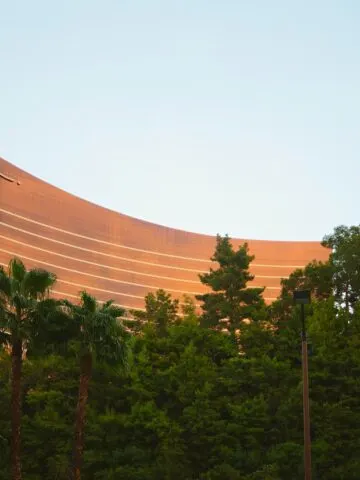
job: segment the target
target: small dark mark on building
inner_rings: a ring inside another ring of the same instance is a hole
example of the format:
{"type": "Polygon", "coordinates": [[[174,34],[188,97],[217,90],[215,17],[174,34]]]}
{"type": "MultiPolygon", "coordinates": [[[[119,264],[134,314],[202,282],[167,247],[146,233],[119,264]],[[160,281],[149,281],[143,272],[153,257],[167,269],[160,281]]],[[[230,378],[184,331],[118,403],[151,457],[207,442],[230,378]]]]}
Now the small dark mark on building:
{"type": "Polygon", "coordinates": [[[12,183],[17,183],[15,184],[20,185],[20,181],[19,180],[15,180],[15,179],[6,175],[1,172],[0,173],[0,178],[1,178],[12,183]]]}

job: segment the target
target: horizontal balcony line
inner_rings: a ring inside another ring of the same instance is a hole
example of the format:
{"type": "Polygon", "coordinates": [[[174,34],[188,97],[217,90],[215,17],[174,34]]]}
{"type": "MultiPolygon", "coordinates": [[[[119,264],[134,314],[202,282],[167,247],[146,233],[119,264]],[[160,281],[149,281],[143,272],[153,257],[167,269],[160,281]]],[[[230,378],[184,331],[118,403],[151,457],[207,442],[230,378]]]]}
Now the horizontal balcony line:
{"type": "Polygon", "coordinates": [[[130,273],[131,274],[140,275],[152,278],[165,279],[163,280],[177,281],[187,283],[199,284],[200,280],[191,280],[181,279],[173,277],[163,276],[131,270],[119,268],[82,259],[66,255],[53,251],[45,249],[10,238],[0,234],[0,238],[3,238],[11,242],[31,248],[51,255],[55,255],[72,261],[75,261],[87,264],[120,272],[130,273]]]}
{"type": "MultiPolygon", "coordinates": [[[[111,293],[122,296],[126,296],[136,298],[144,299],[144,297],[121,293],[122,292],[115,292],[90,286],[78,284],[77,283],[65,281],[66,280],[57,279],[57,283],[63,283],[82,288],[86,288],[94,290],[101,291],[105,293],[111,293]]],[[[51,289],[51,292],[65,297],[69,297],[79,299],[79,295],[69,294],[71,293],[62,292],[56,289],[51,289]]],[[[133,307],[120,304],[114,302],[114,305],[130,310],[134,310],[145,311],[145,309],[137,307],[133,307]]],[[[274,297],[262,297],[266,300],[274,300],[274,297]]],[[[1,266],[5,267],[8,266],[4,263],[0,262],[1,266]]],[[[195,308],[201,308],[201,305],[195,304],[195,308]]],[[[105,301],[97,300],[101,303],[105,303],[105,301]]],[[[180,305],[186,305],[182,302],[180,302],[180,305]]],[[[121,318],[126,318],[125,316],[121,318]]]]}
{"type": "MultiPolygon", "coordinates": [[[[44,223],[35,220],[0,208],[0,212],[2,212],[7,215],[13,216],[31,223],[69,235],[106,245],[149,254],[154,255],[185,260],[200,262],[209,264],[211,262],[209,260],[201,259],[200,258],[188,257],[171,254],[142,249],[114,243],[80,234],[63,229],[44,223]]],[[[254,266],[264,267],[281,268],[303,268],[305,265],[288,265],[254,264],[254,266]]]]}
{"type": "MultiPolygon", "coordinates": [[[[93,275],[93,274],[83,272],[47,262],[23,255],[19,255],[21,258],[52,267],[61,269],[69,272],[91,277],[93,278],[121,284],[126,285],[137,286],[143,288],[148,288],[156,291],[160,289],[160,287],[146,285],[123,281],[116,279],[111,279],[107,277],[93,275]]],[[[202,295],[204,293],[183,291],[167,288],[162,288],[166,291],[178,293],[183,294],[198,295],[202,295]]],[[[89,286],[88,288],[92,288],[100,290],[105,292],[118,294],[121,295],[121,292],[114,292],[110,290],[100,289],[97,287],[93,287],[89,286]]],[[[13,256],[17,256],[17,252],[12,252],[5,249],[0,248],[0,252],[1,251],[8,254],[13,256]]],[[[280,287],[265,287],[266,289],[271,290],[280,290],[280,287]]],[[[251,285],[250,289],[251,288],[263,288],[263,286],[255,285],[251,285]]],[[[142,297],[126,294],[126,296],[131,296],[137,298],[144,298],[142,297]]],[[[71,284],[71,282],[59,279],[58,281],[66,282],[71,284]]],[[[273,299],[273,297],[264,297],[264,299],[273,299]]]]}
{"type": "MultiPolygon", "coordinates": [[[[135,295],[119,292],[114,291],[100,288],[89,285],[80,284],[73,282],[72,282],[59,278],[58,280],[57,278],[57,283],[62,283],[81,288],[87,290],[85,289],[90,289],[105,293],[133,298],[144,300],[144,296],[135,295]]],[[[183,302],[179,302],[180,305],[187,305],[183,302]]],[[[199,304],[195,304],[195,307],[199,308],[200,306],[199,304]]]]}
{"type": "MultiPolygon", "coordinates": [[[[69,297],[79,299],[79,295],[76,295],[68,293],[62,292],[56,289],[50,289],[51,293],[53,293],[64,296],[65,297],[69,297]]],[[[122,308],[130,310],[137,310],[144,311],[146,310],[138,307],[134,307],[123,305],[116,303],[113,304],[115,305],[122,308]]],[[[59,279],[57,279],[57,283],[70,283],[71,285],[71,282],[67,282],[59,279]]],[[[4,263],[0,262],[1,266],[5,267],[8,266],[4,263]]],[[[99,300],[97,301],[100,303],[105,303],[105,301],[99,300]]],[[[123,295],[125,294],[116,293],[119,295],[123,295]]],[[[88,287],[94,289],[96,289],[93,287],[88,287]]],[[[126,295],[129,296],[133,296],[131,295],[126,295]]],[[[140,297],[138,298],[142,298],[144,297],[140,297]]],[[[77,284],[72,284],[75,285],[77,284]]]]}
{"type": "MultiPolygon", "coordinates": [[[[108,282],[120,283],[123,285],[130,285],[135,287],[148,288],[156,291],[160,289],[161,287],[139,283],[132,282],[128,282],[124,280],[120,280],[115,278],[104,277],[100,275],[95,275],[91,273],[83,272],[71,268],[65,267],[41,260],[23,255],[20,255],[15,252],[10,251],[0,247],[0,252],[6,253],[9,255],[18,256],[27,260],[49,266],[49,267],[58,268],[61,270],[64,270],[68,272],[75,273],[100,280],[104,280],[108,282]]],[[[178,290],[173,288],[165,287],[162,289],[168,291],[182,294],[195,295],[203,295],[203,292],[191,292],[184,290],[178,290]]],[[[266,287],[263,285],[251,285],[251,288],[266,288],[269,290],[280,290],[281,287],[266,287]]]]}
{"type": "MultiPolygon", "coordinates": [[[[41,260],[23,255],[19,255],[15,252],[0,248],[0,252],[1,251],[10,255],[17,256],[21,257],[21,258],[46,265],[50,267],[56,268],[70,272],[91,277],[97,279],[105,280],[105,281],[118,283],[128,285],[157,290],[161,287],[144,284],[141,284],[133,282],[124,281],[117,279],[112,279],[110,278],[83,272],[78,270],[72,269],[41,260]]],[[[201,295],[201,292],[196,292],[179,290],[175,289],[167,288],[168,291],[170,291],[182,294],[197,295],[201,295]]]]}
{"type": "MultiPolygon", "coordinates": [[[[207,292],[194,292],[182,290],[175,289],[168,287],[163,287],[155,286],[116,279],[114,279],[77,270],[66,267],[30,257],[11,251],[6,249],[0,248],[0,252],[3,252],[14,256],[18,256],[24,259],[43,264],[54,268],[58,268],[69,272],[91,277],[97,279],[128,285],[156,290],[163,289],[168,291],[182,294],[197,295],[202,295],[207,292]]],[[[251,284],[249,288],[265,288],[269,290],[280,290],[282,287],[273,287],[271,286],[267,287],[263,285],[255,285],[251,284]]]]}
{"type": "MultiPolygon", "coordinates": [[[[93,262],[79,258],[66,255],[50,250],[44,249],[28,243],[22,242],[0,234],[0,238],[2,238],[10,242],[14,243],[34,249],[51,255],[55,255],[69,260],[84,263],[86,264],[103,268],[107,268],[111,270],[122,272],[154,278],[173,281],[177,281],[185,283],[192,283],[198,285],[201,280],[190,280],[178,278],[176,277],[162,276],[155,274],[147,273],[126,269],[119,268],[104,264],[93,262]]],[[[270,276],[256,275],[255,278],[270,279],[280,279],[285,277],[277,276],[270,276]]],[[[205,271],[200,273],[206,273],[205,271]]]]}
{"type": "MultiPolygon", "coordinates": [[[[64,242],[29,231],[4,222],[0,221],[0,225],[2,225],[8,228],[48,241],[65,246],[80,250],[86,252],[106,256],[104,257],[112,258],[124,261],[131,263],[137,263],[149,266],[153,266],[162,268],[173,269],[189,272],[196,273],[208,273],[204,271],[169,265],[161,264],[134,259],[128,257],[124,257],[95,250],[64,242]]],[[[209,259],[209,264],[211,263],[209,259]]]]}
{"type": "Polygon", "coordinates": [[[175,258],[185,260],[189,260],[201,262],[209,263],[209,260],[202,259],[182,256],[171,254],[142,249],[114,243],[103,240],[98,239],[63,229],[44,223],[35,220],[0,208],[0,211],[8,215],[11,215],[31,223],[69,235],[88,240],[102,244],[134,251],[171,258],[175,258]]]}
{"type": "MultiPolygon", "coordinates": [[[[66,298],[67,297],[75,298],[75,299],[79,300],[80,297],[76,295],[63,292],[62,292],[55,289],[53,290],[51,290],[51,292],[62,296],[66,298]]],[[[123,305],[116,303],[112,304],[118,307],[123,308],[127,310],[132,310],[145,311],[145,309],[123,305]]],[[[97,300],[100,303],[105,303],[105,301],[97,300]]],[[[126,317],[120,317],[118,318],[122,318],[126,319],[126,317]]]]}

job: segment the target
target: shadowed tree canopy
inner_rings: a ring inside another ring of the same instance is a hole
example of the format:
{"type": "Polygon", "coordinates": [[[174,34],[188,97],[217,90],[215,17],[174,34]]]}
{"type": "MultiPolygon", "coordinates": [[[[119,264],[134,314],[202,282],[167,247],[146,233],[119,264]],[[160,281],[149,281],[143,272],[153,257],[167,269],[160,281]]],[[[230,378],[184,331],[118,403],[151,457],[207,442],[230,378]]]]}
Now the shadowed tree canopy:
{"type": "Polygon", "coordinates": [[[281,280],[282,289],[279,298],[271,304],[268,310],[272,323],[285,323],[289,321],[292,315],[293,299],[293,295],[296,290],[310,290],[312,299],[319,301],[324,300],[332,296],[333,292],[333,278],[334,268],[330,261],[324,262],[313,261],[303,268],[298,268],[287,278],[281,280]]]}
{"type": "MultiPolygon", "coordinates": [[[[25,288],[26,269],[17,261],[0,276],[0,315],[2,338],[9,348],[17,338],[21,350],[0,350],[0,480],[9,480],[10,460],[15,467],[12,480],[20,480],[19,419],[22,414],[22,476],[28,480],[69,480],[69,459],[73,450],[72,478],[87,480],[295,480],[303,479],[303,442],[300,315],[292,300],[294,289],[305,288],[311,289],[313,301],[306,308],[307,329],[311,343],[309,365],[311,391],[312,479],[317,480],[359,480],[360,452],[360,306],[358,285],[359,227],[340,227],[323,241],[333,250],[330,261],[325,263],[313,262],[283,280],[280,300],[265,308],[261,288],[251,288],[251,257],[245,244],[234,250],[228,237],[218,237],[212,270],[201,276],[209,294],[198,296],[203,303],[202,326],[193,299],[175,300],[164,290],[151,293],[145,298],[145,311],[129,316],[111,302],[104,303],[83,292],[77,305],[61,300],[60,308],[52,309],[53,301],[47,297],[47,288],[25,288]],[[131,371],[109,367],[125,360],[127,337],[120,323],[134,318],[139,320],[131,340],[131,371]],[[224,317],[231,331],[241,328],[240,336],[221,333],[224,317]],[[23,363],[22,385],[15,380],[23,363]],[[27,346],[26,356],[21,357],[23,344],[27,346]],[[15,443],[11,443],[12,431],[16,433],[15,443]],[[244,318],[257,320],[243,323],[244,318]]],[[[54,276],[38,271],[51,285],[54,276]]]]}
{"type": "Polygon", "coordinates": [[[281,296],[284,299],[293,299],[293,294],[295,290],[310,290],[313,298],[315,298],[319,300],[329,298],[332,294],[333,267],[330,262],[324,262],[312,261],[302,269],[296,269],[288,278],[282,279],[281,284],[282,285],[281,296]]]}
{"type": "Polygon", "coordinates": [[[173,299],[171,295],[162,289],[158,289],[155,293],[150,292],[145,296],[145,311],[133,311],[132,313],[135,319],[135,322],[127,322],[127,326],[133,331],[138,332],[144,325],[155,330],[158,335],[164,335],[168,327],[179,322],[180,321],[179,312],[179,299],[173,299]]]}
{"type": "Polygon", "coordinates": [[[360,226],[353,226],[349,227],[343,226],[339,226],[335,228],[333,233],[324,237],[322,244],[332,250],[330,257],[330,262],[333,268],[333,285],[335,298],[340,303],[344,303],[347,310],[354,309],[356,304],[360,298],[360,226]]]}
{"type": "Polygon", "coordinates": [[[0,271],[0,340],[10,349],[12,361],[11,392],[11,476],[12,480],[22,480],[20,452],[21,412],[21,383],[23,358],[24,352],[36,334],[39,327],[38,321],[40,316],[40,310],[44,313],[46,309],[41,309],[45,301],[50,306],[55,307],[57,302],[45,299],[56,280],[56,275],[41,269],[32,269],[28,270],[20,259],[14,258],[9,263],[7,271],[1,266],[0,271]]]}
{"type": "Polygon", "coordinates": [[[75,423],[75,433],[73,461],[70,478],[74,480],[80,480],[83,457],[84,443],[84,434],[89,385],[92,374],[94,360],[115,365],[120,363],[124,365],[127,360],[127,347],[125,331],[117,319],[124,314],[124,309],[117,306],[111,300],[104,303],[99,302],[85,291],[80,293],[80,303],[77,305],[67,301],[62,302],[67,307],[69,316],[73,319],[77,327],[71,340],[79,356],[80,370],[79,387],[75,423]]]}
{"type": "Polygon", "coordinates": [[[246,286],[255,278],[249,271],[251,262],[254,260],[254,256],[250,255],[248,249],[246,242],[235,251],[228,236],[223,236],[218,235],[214,254],[210,260],[218,264],[218,269],[210,268],[209,273],[201,274],[200,279],[202,283],[211,289],[210,293],[195,296],[197,299],[203,302],[202,307],[203,312],[202,319],[202,323],[204,326],[221,328],[220,322],[225,318],[231,331],[240,327],[242,320],[247,319],[257,320],[263,312],[265,306],[262,294],[265,288],[256,288],[246,286]]]}

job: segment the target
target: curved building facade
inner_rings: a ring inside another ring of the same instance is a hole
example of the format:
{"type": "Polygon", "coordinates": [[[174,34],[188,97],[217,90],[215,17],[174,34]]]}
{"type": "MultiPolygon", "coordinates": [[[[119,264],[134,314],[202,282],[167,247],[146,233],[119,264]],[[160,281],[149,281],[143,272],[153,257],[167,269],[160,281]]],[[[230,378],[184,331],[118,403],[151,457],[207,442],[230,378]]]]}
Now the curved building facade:
{"type": "MultiPolygon", "coordinates": [[[[13,255],[21,257],[28,267],[40,267],[55,272],[59,278],[53,294],[75,300],[79,291],[85,289],[100,300],[114,299],[117,303],[128,309],[143,309],[144,297],[148,292],[162,288],[181,300],[183,293],[192,296],[207,290],[199,281],[199,273],[207,271],[211,264],[210,258],[214,251],[215,237],[186,232],[157,225],[114,212],[76,197],[42,181],[0,158],[0,263],[5,265],[13,255]]],[[[329,252],[317,242],[291,242],[247,240],[251,252],[256,257],[250,268],[255,277],[252,286],[265,287],[264,297],[268,303],[272,301],[280,294],[280,280],[290,274],[295,268],[302,267],[312,260],[326,260],[329,252]]],[[[244,239],[232,239],[234,246],[244,243],[244,239]]]]}

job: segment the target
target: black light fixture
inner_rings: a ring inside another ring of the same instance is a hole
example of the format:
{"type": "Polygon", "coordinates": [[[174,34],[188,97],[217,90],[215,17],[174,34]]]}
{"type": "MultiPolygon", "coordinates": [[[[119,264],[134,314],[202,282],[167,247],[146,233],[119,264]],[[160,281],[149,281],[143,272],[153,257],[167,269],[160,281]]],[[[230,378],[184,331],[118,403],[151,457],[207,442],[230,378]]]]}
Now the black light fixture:
{"type": "Polygon", "coordinates": [[[310,304],[311,302],[311,294],[310,290],[297,290],[299,291],[294,291],[294,303],[297,304],[310,304]]]}

